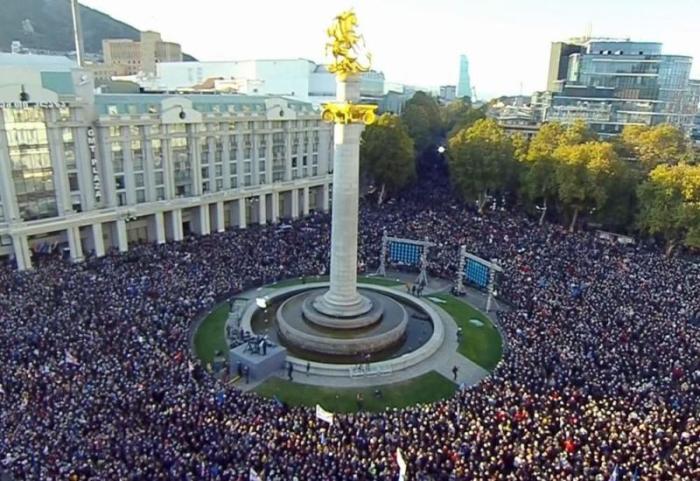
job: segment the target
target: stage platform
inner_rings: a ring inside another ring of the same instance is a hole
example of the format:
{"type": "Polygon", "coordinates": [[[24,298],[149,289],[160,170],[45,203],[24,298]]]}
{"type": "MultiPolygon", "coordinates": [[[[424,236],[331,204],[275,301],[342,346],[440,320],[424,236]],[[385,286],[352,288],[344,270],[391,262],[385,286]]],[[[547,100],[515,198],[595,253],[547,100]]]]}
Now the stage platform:
{"type": "MultiPolygon", "coordinates": [[[[249,381],[254,382],[265,378],[284,368],[287,354],[287,350],[283,346],[277,345],[267,347],[267,351],[265,356],[251,352],[248,348],[247,344],[243,344],[230,351],[230,372],[236,376],[238,373],[238,363],[241,362],[241,367],[246,366],[249,368],[249,381]]],[[[241,380],[245,384],[245,375],[241,375],[241,380]]]]}

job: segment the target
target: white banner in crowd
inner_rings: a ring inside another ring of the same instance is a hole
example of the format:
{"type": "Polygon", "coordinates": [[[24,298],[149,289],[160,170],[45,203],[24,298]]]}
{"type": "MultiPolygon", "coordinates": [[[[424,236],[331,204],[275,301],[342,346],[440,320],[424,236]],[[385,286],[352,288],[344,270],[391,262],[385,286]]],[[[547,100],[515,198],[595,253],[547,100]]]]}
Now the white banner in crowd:
{"type": "Polygon", "coordinates": [[[76,365],[80,364],[76,357],[71,354],[68,350],[65,350],[65,355],[64,362],[68,364],[76,365]]]}
{"type": "Polygon", "coordinates": [[[399,481],[406,481],[407,464],[406,463],[404,459],[401,451],[400,448],[397,448],[396,455],[397,462],[399,466],[399,481]]]}
{"type": "Polygon", "coordinates": [[[320,420],[332,425],[334,416],[332,412],[327,411],[317,404],[316,407],[316,417],[320,420]]]}

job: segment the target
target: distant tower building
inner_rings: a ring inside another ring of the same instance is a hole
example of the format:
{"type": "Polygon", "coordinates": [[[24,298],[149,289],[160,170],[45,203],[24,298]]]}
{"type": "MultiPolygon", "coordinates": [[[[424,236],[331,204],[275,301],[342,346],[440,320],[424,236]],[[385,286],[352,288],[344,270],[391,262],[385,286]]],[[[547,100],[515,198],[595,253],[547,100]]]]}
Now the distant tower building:
{"type": "Polygon", "coordinates": [[[17,40],[11,42],[11,53],[13,54],[17,54],[21,53],[21,42],[17,40]]]}
{"type": "Polygon", "coordinates": [[[466,55],[460,55],[460,63],[459,78],[457,88],[457,98],[467,97],[471,97],[472,93],[469,74],[469,64],[466,55]]]}

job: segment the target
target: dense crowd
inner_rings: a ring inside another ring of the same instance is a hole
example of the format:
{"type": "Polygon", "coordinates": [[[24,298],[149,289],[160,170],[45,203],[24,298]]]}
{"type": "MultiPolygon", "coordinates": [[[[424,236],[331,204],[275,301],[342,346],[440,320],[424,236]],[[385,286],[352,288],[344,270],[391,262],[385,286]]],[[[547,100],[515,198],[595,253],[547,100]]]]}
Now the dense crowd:
{"type": "Polygon", "coordinates": [[[665,258],[653,248],[606,243],[585,232],[570,234],[557,225],[540,225],[521,215],[497,210],[481,216],[438,190],[414,190],[383,206],[362,206],[360,264],[366,270],[377,264],[383,228],[393,235],[436,241],[431,260],[432,275],[454,279],[460,244],[486,258],[497,258],[505,270],[500,290],[516,307],[499,318],[509,343],[504,359],[490,377],[442,402],[380,413],[339,414],[331,429],[316,420],[312,409],[288,407],[221,384],[195,363],[189,351],[189,331],[193,319],[220,299],[252,286],[287,277],[325,273],[328,265],[329,217],[320,213],[293,223],[291,230],[272,226],[229,231],[162,245],[139,245],[122,255],[116,253],[75,265],[55,259],[42,260],[34,272],[18,273],[8,268],[0,269],[0,467],[17,480],[126,480],[130,481],[247,480],[251,466],[266,480],[397,480],[396,447],[402,448],[411,480],[555,480],[606,481],[655,480],[688,481],[700,478],[700,334],[691,321],[700,309],[700,266],[688,260],[665,258]]]}

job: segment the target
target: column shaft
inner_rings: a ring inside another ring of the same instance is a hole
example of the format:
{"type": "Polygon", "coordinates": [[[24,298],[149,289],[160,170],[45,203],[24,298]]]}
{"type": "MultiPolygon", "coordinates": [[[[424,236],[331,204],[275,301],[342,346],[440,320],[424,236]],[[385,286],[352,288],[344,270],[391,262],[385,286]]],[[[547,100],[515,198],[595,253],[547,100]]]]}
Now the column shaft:
{"type": "Polygon", "coordinates": [[[216,203],[216,228],[217,232],[225,232],[224,209],[224,201],[220,201],[216,203]]]}
{"type": "Polygon", "coordinates": [[[291,215],[292,219],[297,219],[299,216],[299,190],[295,188],[290,191],[291,197],[291,215]]]}
{"type": "Polygon", "coordinates": [[[239,216],[238,217],[239,227],[244,230],[247,226],[247,220],[246,199],[244,198],[237,199],[239,216]]]}
{"type": "Polygon", "coordinates": [[[159,244],[163,244],[166,242],[165,227],[164,216],[163,212],[157,212],[154,214],[155,220],[156,242],[159,244]]]}
{"type": "Polygon", "coordinates": [[[66,232],[67,237],[69,245],[70,255],[72,262],[80,262],[84,260],[82,245],[81,240],[79,227],[69,227],[66,232]]]}
{"type": "Polygon", "coordinates": [[[266,220],[267,215],[266,210],[266,194],[260,194],[259,197],[258,207],[259,209],[259,224],[263,225],[267,223],[267,218],[266,220]]]}
{"type": "Polygon", "coordinates": [[[303,196],[302,215],[304,216],[308,216],[310,208],[309,209],[310,200],[309,198],[310,194],[310,190],[308,186],[303,187],[303,196]]]}
{"type": "MultiPolygon", "coordinates": [[[[332,306],[337,310],[341,310],[345,307],[350,312],[362,309],[362,299],[357,290],[357,248],[359,192],[359,139],[363,126],[355,124],[335,124],[335,157],[336,161],[333,177],[333,203],[331,241],[330,289],[324,296],[324,306],[332,306]]],[[[328,184],[324,184],[324,205],[328,194],[328,184]]],[[[325,312],[331,312],[326,307],[325,312]]]]}
{"type": "Polygon", "coordinates": [[[12,236],[13,249],[17,265],[18,272],[32,269],[31,253],[29,248],[27,235],[16,234],[12,236]]]}
{"type": "Polygon", "coordinates": [[[172,211],[171,221],[172,226],[173,237],[175,241],[183,241],[182,209],[176,209],[172,211]]]}
{"type": "Polygon", "coordinates": [[[95,254],[97,257],[101,257],[105,255],[105,252],[102,223],[96,223],[91,226],[91,229],[95,254]]]}
{"type": "Polygon", "coordinates": [[[128,239],[126,225],[126,221],[123,219],[118,219],[116,223],[117,227],[117,233],[118,247],[120,252],[124,252],[128,251],[128,239]]]}
{"type": "Polygon", "coordinates": [[[280,197],[279,192],[273,191],[271,195],[271,220],[273,224],[278,223],[279,219],[279,211],[280,197]]]}

